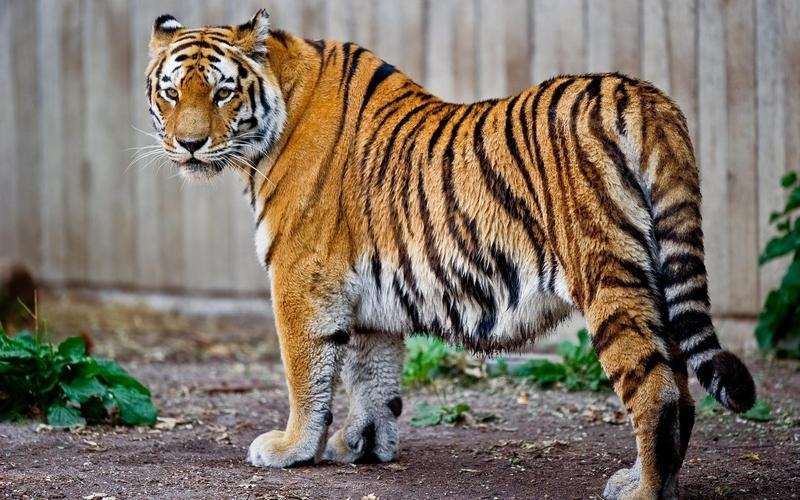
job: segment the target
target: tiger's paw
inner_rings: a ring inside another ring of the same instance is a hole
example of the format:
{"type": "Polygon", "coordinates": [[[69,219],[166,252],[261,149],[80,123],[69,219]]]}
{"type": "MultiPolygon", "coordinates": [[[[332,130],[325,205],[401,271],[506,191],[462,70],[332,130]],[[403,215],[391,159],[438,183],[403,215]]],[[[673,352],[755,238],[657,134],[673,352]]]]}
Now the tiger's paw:
{"type": "Polygon", "coordinates": [[[362,419],[349,419],[345,427],[339,430],[328,440],[327,445],[322,457],[324,459],[339,463],[370,463],[391,461],[396,455],[399,444],[399,431],[397,422],[395,417],[389,416],[384,418],[362,419]]]}
{"type": "Polygon", "coordinates": [[[315,463],[316,450],[309,446],[305,446],[301,443],[292,442],[284,431],[273,430],[257,437],[250,445],[247,457],[247,462],[255,466],[280,468],[310,465],[315,463]]]}
{"type": "Polygon", "coordinates": [[[646,485],[642,484],[640,468],[637,463],[634,467],[619,470],[610,477],[606,484],[603,495],[604,500],[633,500],[657,498],[666,500],[677,499],[677,483],[673,482],[668,486],[662,489],[661,493],[658,492],[659,488],[647,488],[646,485]]]}

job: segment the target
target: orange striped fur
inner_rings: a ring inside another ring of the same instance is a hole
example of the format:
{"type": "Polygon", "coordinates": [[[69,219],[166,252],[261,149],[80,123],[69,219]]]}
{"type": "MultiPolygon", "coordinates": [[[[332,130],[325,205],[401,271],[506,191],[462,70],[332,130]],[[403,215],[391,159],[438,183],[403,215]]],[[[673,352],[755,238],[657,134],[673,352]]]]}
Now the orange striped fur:
{"type": "Polygon", "coordinates": [[[392,460],[398,449],[397,418],[402,408],[399,387],[403,335],[424,331],[484,353],[520,347],[545,333],[576,308],[585,315],[596,351],[630,417],[637,438],[638,458],[634,466],[611,476],[605,491],[606,498],[671,498],[677,495],[677,477],[693,425],[694,405],[687,388],[687,362],[706,389],[727,407],[742,412],[754,403],[754,383],[737,357],[721,349],[711,324],[702,239],[698,173],[684,117],[669,98],[650,84],[615,73],[556,77],[513,97],[466,104],[445,103],[364,48],[351,43],[306,40],[269,28],[264,11],[240,26],[186,30],[172,16],[160,16],[154,28],[147,88],[154,124],[168,154],[186,176],[209,177],[228,167],[241,174],[254,213],[257,255],[269,274],[291,404],[286,430],[262,434],[251,445],[248,460],[255,465],[281,467],[319,461],[392,460]],[[342,428],[327,439],[334,380],[340,372],[350,398],[350,413],[342,428]]]}

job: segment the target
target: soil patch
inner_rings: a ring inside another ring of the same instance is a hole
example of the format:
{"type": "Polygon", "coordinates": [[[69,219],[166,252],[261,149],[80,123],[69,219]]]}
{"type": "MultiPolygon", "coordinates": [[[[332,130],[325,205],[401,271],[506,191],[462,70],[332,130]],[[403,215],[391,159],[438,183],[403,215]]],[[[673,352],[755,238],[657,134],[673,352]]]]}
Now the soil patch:
{"type": "MultiPolygon", "coordinates": [[[[67,432],[30,424],[0,426],[0,498],[267,498],[360,498],[371,495],[384,499],[415,498],[511,499],[516,498],[598,498],[609,475],[634,459],[634,440],[613,395],[534,390],[502,381],[488,381],[477,387],[450,387],[444,397],[448,402],[467,401],[475,414],[493,413],[496,421],[455,427],[412,428],[407,424],[416,401],[438,399],[425,392],[406,393],[406,412],[401,418],[402,447],[398,460],[391,464],[343,466],[329,464],[285,470],[257,469],[244,463],[247,445],[262,431],[283,427],[288,412],[281,366],[276,363],[208,363],[128,365],[131,371],[151,386],[163,421],[155,428],[90,428],[67,432]],[[529,393],[526,405],[517,402],[520,390],[529,393]]],[[[795,364],[753,365],[762,395],[772,402],[776,420],[764,423],[745,421],[728,414],[698,418],[681,479],[681,494],[687,498],[796,498],[800,489],[800,423],[795,395],[800,394],[800,379],[795,364]]],[[[346,402],[340,393],[335,409],[334,428],[345,419],[346,402]]]]}

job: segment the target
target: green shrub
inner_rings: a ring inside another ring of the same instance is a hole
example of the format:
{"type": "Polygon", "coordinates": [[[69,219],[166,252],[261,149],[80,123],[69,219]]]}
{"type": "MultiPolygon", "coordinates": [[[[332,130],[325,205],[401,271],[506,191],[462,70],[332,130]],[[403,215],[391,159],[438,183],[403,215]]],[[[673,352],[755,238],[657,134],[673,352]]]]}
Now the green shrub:
{"type": "MultiPolygon", "coordinates": [[[[761,399],[757,399],[754,405],[751,409],[744,413],[736,415],[737,417],[752,421],[763,422],[773,420],[770,404],[765,400],[761,399]]],[[[710,395],[706,395],[697,405],[696,410],[698,415],[705,417],[713,416],[723,412],[729,412],[718,403],[714,397],[710,395]]]]}
{"type": "Polygon", "coordinates": [[[506,362],[502,358],[498,358],[498,371],[494,375],[509,375],[514,377],[531,379],[544,386],[561,383],[570,391],[588,390],[596,392],[610,387],[610,383],[604,372],[592,345],[587,331],[583,329],[578,332],[578,345],[567,341],[561,344],[559,351],[563,362],[557,363],[543,359],[535,359],[509,368],[506,362]]]}
{"type": "Polygon", "coordinates": [[[779,357],[800,358],[800,219],[797,212],[800,207],[800,184],[797,173],[791,172],[783,177],[781,183],[788,192],[788,199],[782,212],[771,213],[770,220],[779,234],[769,241],[759,259],[759,264],[763,265],[775,259],[785,256],[791,256],[791,261],[778,289],[770,291],[759,315],[755,336],[762,352],[773,352],[779,357]]]}
{"type": "Polygon", "coordinates": [[[434,379],[449,373],[451,369],[451,365],[448,359],[454,349],[441,340],[435,337],[414,335],[406,339],[406,357],[403,369],[402,380],[403,384],[409,386],[420,386],[430,384],[434,379]]]}
{"type": "Polygon", "coordinates": [[[49,424],[55,426],[67,426],[119,421],[127,425],[152,425],[156,422],[157,411],[150,398],[150,391],[112,360],[91,357],[87,355],[84,340],[80,337],[70,337],[55,347],[49,340],[43,341],[40,334],[35,335],[25,332],[10,338],[0,327],[0,421],[19,421],[27,418],[44,416],[49,424]]]}
{"type": "Polygon", "coordinates": [[[437,404],[431,404],[424,401],[417,403],[415,410],[415,414],[410,418],[410,425],[418,427],[441,425],[439,424],[455,425],[461,422],[465,419],[467,413],[471,411],[470,406],[465,402],[460,402],[452,406],[437,404]]]}

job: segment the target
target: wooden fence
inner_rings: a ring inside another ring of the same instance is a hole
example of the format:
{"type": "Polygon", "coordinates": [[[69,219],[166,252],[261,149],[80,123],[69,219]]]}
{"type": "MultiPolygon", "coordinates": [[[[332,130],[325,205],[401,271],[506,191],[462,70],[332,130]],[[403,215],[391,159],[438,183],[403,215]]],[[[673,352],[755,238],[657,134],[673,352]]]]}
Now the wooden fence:
{"type": "Polygon", "coordinates": [[[148,144],[149,138],[135,129],[150,130],[143,93],[150,23],[159,14],[170,11],[186,25],[244,22],[260,5],[269,8],[274,25],[306,36],[354,40],[370,48],[445,98],[462,101],[510,94],[558,73],[616,70],[649,79],[675,97],[687,115],[702,171],[703,208],[712,296],[716,313],[747,318],[756,313],[765,292],[776,283],[779,267],[757,269],[757,254],[771,234],[765,220],[784,200],[778,181],[787,169],[800,167],[800,0],[267,0],[257,1],[95,0],[1,0],[0,13],[0,254],[22,257],[47,283],[220,293],[263,292],[266,282],[253,254],[251,218],[234,176],[212,185],[183,185],[171,169],[130,165],[131,147],[148,144]]]}

